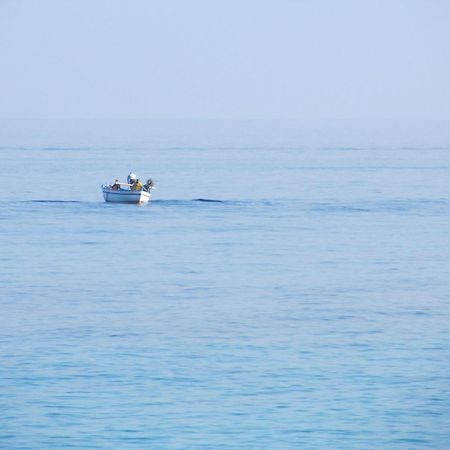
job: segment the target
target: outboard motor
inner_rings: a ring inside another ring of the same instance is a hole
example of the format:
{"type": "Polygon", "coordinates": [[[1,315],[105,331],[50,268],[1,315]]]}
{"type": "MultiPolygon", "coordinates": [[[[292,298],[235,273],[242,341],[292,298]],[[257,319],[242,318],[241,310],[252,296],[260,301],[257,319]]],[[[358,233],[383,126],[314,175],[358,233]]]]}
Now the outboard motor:
{"type": "Polygon", "coordinates": [[[150,190],[154,188],[155,184],[153,180],[152,179],[148,179],[146,183],[143,188],[145,192],[150,192],[150,190]]]}

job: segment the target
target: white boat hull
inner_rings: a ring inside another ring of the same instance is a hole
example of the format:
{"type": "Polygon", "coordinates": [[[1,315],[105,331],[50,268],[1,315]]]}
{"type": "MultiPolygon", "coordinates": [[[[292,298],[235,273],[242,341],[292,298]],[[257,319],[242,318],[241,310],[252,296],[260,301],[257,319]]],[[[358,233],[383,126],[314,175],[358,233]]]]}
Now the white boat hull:
{"type": "Polygon", "coordinates": [[[105,202],[120,203],[126,203],[141,204],[149,202],[151,198],[151,194],[148,192],[142,190],[140,191],[126,190],[122,189],[118,190],[113,190],[106,187],[102,187],[103,195],[105,202]]]}

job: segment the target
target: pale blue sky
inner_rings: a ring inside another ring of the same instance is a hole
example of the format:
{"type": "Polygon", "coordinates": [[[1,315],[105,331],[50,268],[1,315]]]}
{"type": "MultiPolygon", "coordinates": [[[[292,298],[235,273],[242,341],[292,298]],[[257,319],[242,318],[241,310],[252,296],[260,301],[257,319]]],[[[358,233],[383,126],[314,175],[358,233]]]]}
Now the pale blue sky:
{"type": "Polygon", "coordinates": [[[288,119],[361,118],[450,119],[450,1],[446,0],[170,0],[0,0],[0,118],[241,118],[288,119]]]}

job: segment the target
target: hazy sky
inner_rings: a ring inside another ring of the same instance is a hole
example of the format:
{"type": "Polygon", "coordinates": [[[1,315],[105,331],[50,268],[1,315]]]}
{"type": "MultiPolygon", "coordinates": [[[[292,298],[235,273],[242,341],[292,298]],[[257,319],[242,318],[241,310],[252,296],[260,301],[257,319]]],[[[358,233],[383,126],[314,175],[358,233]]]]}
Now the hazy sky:
{"type": "Polygon", "coordinates": [[[102,0],[0,0],[0,118],[267,118],[321,119],[326,118],[375,118],[450,119],[450,0],[102,0]]]}

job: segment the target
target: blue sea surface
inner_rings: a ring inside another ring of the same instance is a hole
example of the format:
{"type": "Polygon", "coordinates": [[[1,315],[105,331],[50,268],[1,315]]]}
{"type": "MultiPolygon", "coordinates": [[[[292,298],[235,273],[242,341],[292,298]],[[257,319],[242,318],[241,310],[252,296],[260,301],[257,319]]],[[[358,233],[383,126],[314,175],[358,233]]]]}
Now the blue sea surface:
{"type": "Polygon", "coordinates": [[[398,146],[265,146],[248,136],[246,145],[226,148],[215,145],[110,145],[4,145],[0,150],[3,187],[0,203],[0,448],[11,449],[392,449],[450,449],[450,226],[450,148],[398,146]],[[125,177],[131,169],[144,179],[151,176],[158,183],[151,203],[143,206],[104,203],[99,184],[125,177]]]}

